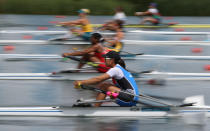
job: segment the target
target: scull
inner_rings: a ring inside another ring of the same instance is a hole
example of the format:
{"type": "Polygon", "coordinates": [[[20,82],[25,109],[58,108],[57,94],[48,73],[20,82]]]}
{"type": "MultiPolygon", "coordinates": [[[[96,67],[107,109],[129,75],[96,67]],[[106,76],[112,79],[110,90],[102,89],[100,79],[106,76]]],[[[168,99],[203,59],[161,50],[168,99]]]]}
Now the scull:
{"type": "MultiPolygon", "coordinates": [[[[68,33],[68,31],[64,30],[50,30],[52,31],[48,30],[47,31],[33,30],[2,30],[1,29],[0,34],[32,34],[49,35],[63,35],[68,33]]],[[[210,33],[210,32],[186,32],[182,31],[184,32],[179,31],[175,32],[169,31],[154,31],[138,30],[131,30],[124,32],[127,33],[135,33],[139,34],[138,33],[150,34],[154,34],[171,35],[209,35],[210,33]]],[[[100,34],[105,35],[112,35],[116,33],[111,32],[100,32],[100,34]]]]}
{"type": "MultiPolygon", "coordinates": [[[[201,99],[194,102],[196,103],[192,106],[175,107],[169,106],[163,106],[161,107],[138,105],[135,107],[127,107],[111,106],[93,107],[77,106],[79,105],[73,106],[58,106],[36,107],[0,107],[0,116],[16,116],[22,117],[26,116],[41,117],[122,117],[132,117],[136,118],[141,117],[158,118],[177,117],[183,117],[188,114],[199,114],[203,113],[204,118],[205,117],[210,117],[210,107],[200,103],[205,103],[201,99]]],[[[191,101],[194,101],[193,97],[189,97],[184,100],[189,99],[191,99],[191,101]]]]}
{"type": "MultiPolygon", "coordinates": [[[[83,80],[98,76],[101,74],[97,72],[97,71],[89,69],[90,70],[80,70],[80,72],[74,72],[78,70],[76,69],[77,70],[70,69],[72,70],[65,70],[57,72],[49,73],[0,73],[0,80],[83,80]]],[[[146,81],[154,79],[155,80],[210,80],[210,73],[187,73],[169,72],[164,72],[152,71],[148,73],[138,72],[140,73],[132,73],[136,81],[146,81]]]]}
{"type": "MultiPolygon", "coordinates": [[[[29,45],[33,44],[38,45],[88,45],[91,43],[89,42],[78,40],[73,40],[61,41],[57,41],[39,40],[0,40],[0,45],[4,46],[5,45],[20,45],[24,44],[29,45]]],[[[132,40],[122,40],[122,42],[126,45],[175,45],[186,46],[199,45],[210,46],[210,42],[208,41],[150,41],[132,40]]]]}
{"type": "MultiPolygon", "coordinates": [[[[122,55],[122,58],[126,60],[132,60],[149,59],[163,59],[180,60],[210,60],[210,56],[190,56],[172,55],[156,55],[144,54],[140,55],[130,54],[126,54],[122,55]]],[[[61,55],[57,54],[0,54],[0,58],[4,58],[5,60],[12,61],[16,61],[33,60],[47,60],[45,59],[54,60],[61,60],[64,58],[61,55]]]]}

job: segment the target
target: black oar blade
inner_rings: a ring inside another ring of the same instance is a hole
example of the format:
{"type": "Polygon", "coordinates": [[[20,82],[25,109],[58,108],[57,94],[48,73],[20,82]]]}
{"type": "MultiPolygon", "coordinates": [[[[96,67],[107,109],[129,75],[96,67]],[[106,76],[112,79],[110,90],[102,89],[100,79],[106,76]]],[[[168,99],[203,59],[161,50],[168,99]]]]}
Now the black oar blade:
{"type": "Polygon", "coordinates": [[[180,107],[184,107],[191,106],[195,106],[193,105],[197,103],[194,102],[192,103],[187,103],[179,105],[177,106],[180,107]]]}
{"type": "Polygon", "coordinates": [[[65,57],[76,61],[80,61],[82,59],[72,56],[67,56],[65,57]]]}

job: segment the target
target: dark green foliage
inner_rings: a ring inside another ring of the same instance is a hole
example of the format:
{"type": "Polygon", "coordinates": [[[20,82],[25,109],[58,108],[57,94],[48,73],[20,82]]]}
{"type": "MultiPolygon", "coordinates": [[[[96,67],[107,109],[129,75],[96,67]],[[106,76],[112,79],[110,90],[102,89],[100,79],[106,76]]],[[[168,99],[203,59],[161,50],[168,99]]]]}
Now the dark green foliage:
{"type": "Polygon", "coordinates": [[[127,15],[132,15],[137,11],[143,11],[147,10],[147,8],[150,2],[157,2],[158,4],[158,8],[163,16],[208,16],[210,11],[210,8],[208,8],[208,5],[210,5],[210,0],[200,0],[202,1],[196,0],[0,0],[0,13],[4,13],[25,14],[52,14],[71,15],[75,15],[77,14],[77,10],[81,8],[87,8],[91,10],[91,15],[113,15],[114,13],[114,9],[118,6],[122,6],[124,9],[127,15]]]}

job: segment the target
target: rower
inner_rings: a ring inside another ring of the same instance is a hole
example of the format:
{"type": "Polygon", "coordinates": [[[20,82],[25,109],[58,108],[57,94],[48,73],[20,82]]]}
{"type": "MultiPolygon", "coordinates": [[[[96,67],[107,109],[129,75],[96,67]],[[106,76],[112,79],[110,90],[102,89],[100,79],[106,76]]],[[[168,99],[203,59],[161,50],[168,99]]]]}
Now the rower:
{"type": "Polygon", "coordinates": [[[118,52],[122,50],[123,46],[122,39],[124,38],[123,25],[123,21],[119,20],[115,20],[113,21],[108,23],[104,25],[101,29],[102,30],[108,30],[113,31],[115,32],[115,36],[114,36],[110,38],[107,37],[106,39],[105,37],[105,41],[109,44],[104,44],[104,46],[108,48],[110,50],[118,52]]]}
{"type": "Polygon", "coordinates": [[[144,18],[142,22],[139,24],[145,24],[146,22],[150,22],[155,25],[159,24],[161,20],[160,15],[160,14],[157,8],[157,4],[155,3],[150,3],[149,8],[147,11],[143,12],[135,12],[135,15],[138,16],[145,16],[146,15],[151,17],[148,17],[144,18]]]}
{"type": "Polygon", "coordinates": [[[105,65],[105,61],[104,57],[101,56],[105,54],[109,51],[104,47],[103,47],[101,43],[103,42],[103,39],[101,34],[97,33],[93,33],[90,38],[91,42],[92,43],[90,47],[81,51],[76,51],[72,53],[63,53],[63,57],[72,56],[83,56],[80,63],[79,62],[78,69],[79,69],[83,67],[84,63],[81,62],[83,61],[87,61],[97,63],[99,63],[99,65],[97,69],[100,72],[106,72],[109,68],[105,65]]]}
{"type": "Polygon", "coordinates": [[[123,8],[119,6],[119,8],[118,6],[115,10],[115,14],[113,18],[115,20],[121,20],[123,23],[124,25],[126,21],[127,20],[126,15],[123,10],[123,8]]]}
{"type": "MultiPolygon", "coordinates": [[[[112,51],[111,51],[104,55],[105,59],[106,65],[111,68],[105,73],[101,75],[87,80],[77,81],[74,82],[75,87],[80,87],[80,85],[89,85],[101,83],[97,87],[107,92],[109,92],[107,91],[119,93],[122,91],[128,92],[134,94],[132,97],[132,100],[126,101],[121,95],[121,97],[116,99],[116,103],[120,105],[121,106],[135,106],[137,101],[138,101],[138,97],[139,93],[137,85],[134,79],[130,73],[125,69],[125,64],[123,60],[121,58],[118,52],[112,51]],[[102,81],[104,81],[111,78],[113,78],[113,83],[108,83],[102,81]]],[[[103,100],[106,98],[106,94],[102,93],[99,93],[96,98],[96,100],[103,100]]],[[[95,106],[98,107],[102,104],[100,103],[96,103],[95,106]]]]}
{"type": "Polygon", "coordinates": [[[87,9],[81,9],[78,11],[79,15],[80,18],[77,20],[66,22],[60,22],[59,24],[66,26],[72,26],[70,27],[74,26],[73,27],[79,26],[82,28],[80,29],[74,29],[76,28],[70,29],[70,33],[71,32],[78,35],[79,36],[81,36],[84,40],[89,41],[90,39],[91,34],[93,31],[93,29],[87,17],[87,13],[88,14],[91,12],[87,9]]]}

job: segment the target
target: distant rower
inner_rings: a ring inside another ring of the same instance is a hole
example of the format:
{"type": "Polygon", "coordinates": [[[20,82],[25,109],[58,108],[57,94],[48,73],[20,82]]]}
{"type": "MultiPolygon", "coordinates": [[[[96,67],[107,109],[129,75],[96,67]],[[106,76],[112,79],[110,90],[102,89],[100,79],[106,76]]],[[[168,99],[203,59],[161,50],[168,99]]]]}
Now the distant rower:
{"type": "Polygon", "coordinates": [[[115,21],[111,21],[105,24],[104,25],[101,29],[102,30],[107,30],[114,31],[116,33],[113,37],[109,38],[107,38],[109,37],[105,38],[105,41],[109,44],[104,44],[104,46],[108,48],[108,49],[113,51],[120,52],[122,50],[123,46],[122,39],[124,38],[123,25],[123,21],[119,20],[113,20],[115,21]]]}
{"type": "Polygon", "coordinates": [[[119,6],[119,8],[118,6],[115,10],[115,14],[113,18],[115,20],[119,20],[123,21],[123,23],[124,25],[127,19],[126,15],[123,11],[123,8],[119,6]]]}
{"type": "Polygon", "coordinates": [[[80,26],[80,29],[74,28],[69,30],[71,31],[71,32],[76,34],[82,37],[84,40],[89,41],[91,34],[93,31],[93,29],[87,17],[87,13],[88,14],[91,12],[87,9],[81,9],[78,11],[79,15],[80,18],[77,20],[65,22],[61,22],[58,24],[69,26],[73,26],[75,27],[80,26]]]}
{"type": "Polygon", "coordinates": [[[161,19],[160,14],[157,8],[157,4],[155,3],[150,3],[149,8],[147,11],[143,12],[135,12],[135,15],[140,16],[145,16],[146,15],[151,17],[148,17],[144,18],[142,22],[139,24],[145,24],[147,22],[151,22],[152,24],[156,24],[155,25],[160,23],[161,19]]]}

